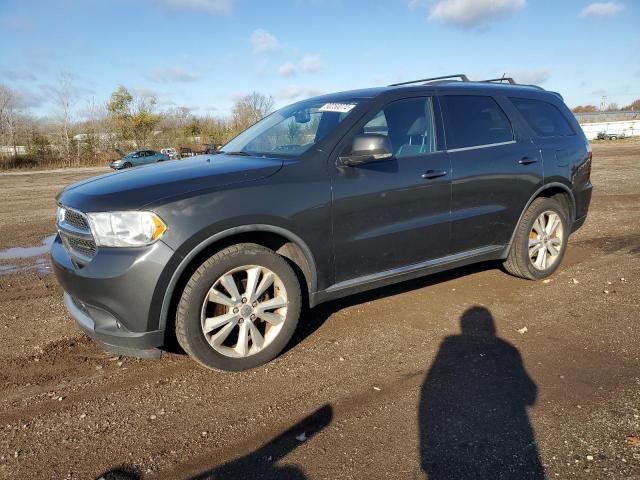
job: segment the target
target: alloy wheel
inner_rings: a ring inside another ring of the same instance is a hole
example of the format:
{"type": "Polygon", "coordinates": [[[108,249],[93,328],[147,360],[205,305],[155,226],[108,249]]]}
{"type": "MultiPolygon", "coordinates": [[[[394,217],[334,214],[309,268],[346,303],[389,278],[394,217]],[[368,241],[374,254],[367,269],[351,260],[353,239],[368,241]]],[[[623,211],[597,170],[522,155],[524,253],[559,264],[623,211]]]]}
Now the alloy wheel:
{"type": "Polygon", "coordinates": [[[280,332],[285,322],[288,304],[287,293],[281,280],[273,271],[261,266],[247,265],[230,270],[217,279],[204,299],[201,311],[201,328],[206,340],[213,349],[226,356],[238,358],[251,356],[259,352],[273,342],[280,332]]]}
{"type": "Polygon", "coordinates": [[[564,234],[562,221],[559,215],[553,211],[549,210],[540,214],[534,222],[529,234],[528,249],[529,258],[534,267],[538,270],[545,270],[551,267],[559,258],[563,247],[563,238],[564,234]]]}

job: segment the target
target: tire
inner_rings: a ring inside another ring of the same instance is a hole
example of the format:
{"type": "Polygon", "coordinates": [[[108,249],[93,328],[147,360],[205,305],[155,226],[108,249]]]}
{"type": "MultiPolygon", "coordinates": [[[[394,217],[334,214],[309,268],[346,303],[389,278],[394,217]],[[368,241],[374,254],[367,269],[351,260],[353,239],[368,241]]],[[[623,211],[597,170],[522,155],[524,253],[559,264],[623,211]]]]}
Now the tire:
{"type": "Polygon", "coordinates": [[[507,272],[515,276],[526,279],[535,280],[543,279],[552,275],[561,263],[565,253],[569,234],[568,214],[561,204],[554,199],[541,197],[534,200],[529,206],[522,217],[518,225],[509,254],[503,265],[507,272]],[[540,228],[541,223],[535,224],[543,214],[547,224],[555,224],[554,213],[559,221],[559,226],[550,234],[544,233],[542,237],[537,232],[540,228]],[[553,250],[557,251],[557,255],[551,254],[553,250]],[[530,252],[535,252],[533,258],[530,252]],[[540,260],[540,255],[544,256],[540,260]],[[549,245],[548,249],[545,245],[549,245]]]}
{"type": "Polygon", "coordinates": [[[193,358],[207,368],[222,371],[241,371],[259,366],[275,358],[289,342],[297,326],[301,309],[301,296],[300,285],[294,272],[286,260],[272,250],[256,244],[245,243],[227,247],[206,260],[192,275],[185,287],[178,305],[176,317],[176,337],[181,347],[193,358]],[[248,292],[250,271],[256,272],[254,284],[255,300],[248,292]],[[267,313],[261,309],[270,302],[272,306],[280,302],[287,305],[267,313]],[[263,283],[268,284],[267,278],[274,278],[266,291],[259,293],[263,283]],[[229,275],[236,287],[236,295],[229,289],[229,275]],[[205,331],[217,322],[221,324],[209,332],[205,331]],[[247,340],[240,343],[243,327],[247,340]],[[234,300],[233,296],[246,298],[247,302],[234,300]],[[214,337],[226,339],[218,345],[214,337]],[[229,317],[236,319],[225,323],[220,323],[229,317]]]}
{"type": "Polygon", "coordinates": [[[125,162],[122,168],[124,169],[131,168],[132,168],[132,164],[129,162],[125,162]]]}

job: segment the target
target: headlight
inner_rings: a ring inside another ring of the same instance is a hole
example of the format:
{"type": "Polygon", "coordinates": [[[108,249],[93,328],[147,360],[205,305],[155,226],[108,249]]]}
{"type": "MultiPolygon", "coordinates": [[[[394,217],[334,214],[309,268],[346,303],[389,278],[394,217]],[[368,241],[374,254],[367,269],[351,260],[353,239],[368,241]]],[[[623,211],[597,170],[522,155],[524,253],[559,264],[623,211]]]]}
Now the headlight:
{"type": "Polygon", "coordinates": [[[123,247],[148,245],[158,240],[167,229],[165,224],[154,212],[138,211],[124,211],[122,212],[103,212],[87,214],[95,240],[96,245],[107,247],[123,247]]]}
{"type": "Polygon", "coordinates": [[[66,214],[66,209],[62,207],[58,206],[57,211],[57,222],[58,224],[62,224],[64,222],[66,214]]]}

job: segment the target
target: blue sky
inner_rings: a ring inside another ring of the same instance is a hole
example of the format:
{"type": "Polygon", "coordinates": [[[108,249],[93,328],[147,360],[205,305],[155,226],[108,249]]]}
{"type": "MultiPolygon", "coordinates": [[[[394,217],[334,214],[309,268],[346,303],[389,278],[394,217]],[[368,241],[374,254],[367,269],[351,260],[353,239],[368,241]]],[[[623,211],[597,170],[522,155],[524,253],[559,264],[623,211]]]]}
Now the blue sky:
{"type": "Polygon", "coordinates": [[[22,103],[35,114],[45,116],[52,110],[51,91],[62,72],[70,72],[79,99],[74,107],[80,112],[91,100],[102,104],[120,83],[136,93],[153,93],[158,97],[160,110],[183,105],[200,114],[226,115],[236,97],[254,90],[273,95],[278,106],[319,93],[386,84],[396,81],[463,72],[477,79],[512,74],[519,82],[533,82],[562,93],[570,106],[588,103],[599,104],[602,95],[622,106],[640,97],[640,3],[636,0],[599,1],[567,0],[297,0],[266,1],[242,0],[0,0],[0,82],[19,90],[22,103]]]}

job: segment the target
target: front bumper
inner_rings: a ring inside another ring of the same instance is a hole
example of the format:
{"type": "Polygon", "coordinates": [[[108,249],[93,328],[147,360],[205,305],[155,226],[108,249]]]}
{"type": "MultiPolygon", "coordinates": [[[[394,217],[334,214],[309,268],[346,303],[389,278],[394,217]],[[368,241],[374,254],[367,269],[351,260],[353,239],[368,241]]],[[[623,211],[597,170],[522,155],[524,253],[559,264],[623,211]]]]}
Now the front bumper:
{"type": "Polygon", "coordinates": [[[123,167],[123,163],[119,163],[113,162],[109,164],[110,168],[115,169],[113,170],[118,170],[122,168],[123,167]]]}
{"type": "Polygon", "coordinates": [[[108,350],[121,354],[142,357],[156,357],[160,355],[158,348],[164,343],[164,330],[158,329],[158,319],[150,315],[153,295],[165,267],[173,255],[173,250],[160,241],[148,247],[136,248],[99,248],[91,261],[79,269],[73,264],[58,235],[52,245],[51,254],[54,273],[65,292],[65,306],[71,315],[85,332],[108,350]]]}
{"type": "Polygon", "coordinates": [[[82,303],[75,299],[65,292],[64,297],[64,303],[68,312],[75,320],[79,327],[97,343],[107,350],[117,354],[142,358],[159,358],[162,352],[158,347],[162,345],[164,337],[164,331],[160,330],[145,332],[132,332],[125,329],[120,322],[108,313],[82,303]]]}

